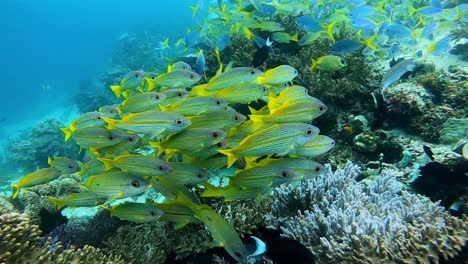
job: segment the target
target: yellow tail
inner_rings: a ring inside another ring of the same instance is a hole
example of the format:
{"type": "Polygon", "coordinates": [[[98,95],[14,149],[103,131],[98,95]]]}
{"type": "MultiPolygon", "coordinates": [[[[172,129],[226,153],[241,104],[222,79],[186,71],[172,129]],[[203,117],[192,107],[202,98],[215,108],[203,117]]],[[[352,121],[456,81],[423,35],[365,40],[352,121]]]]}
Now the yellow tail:
{"type": "Polygon", "coordinates": [[[68,128],[60,128],[61,131],[65,134],[64,141],[67,141],[72,135],[72,131],[68,128]]]}
{"type": "Polygon", "coordinates": [[[205,189],[201,195],[201,197],[220,197],[221,195],[221,188],[218,188],[208,183],[205,183],[204,185],[205,189]]]}
{"type": "Polygon", "coordinates": [[[228,149],[224,150],[219,150],[217,151],[227,156],[228,160],[227,161],[227,168],[230,168],[239,158],[239,156],[237,154],[233,153],[233,149],[228,149]]]}
{"type": "Polygon", "coordinates": [[[107,123],[108,123],[108,124],[107,128],[110,129],[114,129],[118,128],[116,126],[116,122],[117,120],[102,116],[101,119],[107,123]]]}
{"type": "Polygon", "coordinates": [[[251,119],[253,123],[252,125],[252,129],[255,131],[261,128],[265,125],[265,119],[264,121],[265,116],[261,115],[249,115],[250,121],[251,119]]]}
{"type": "Polygon", "coordinates": [[[161,144],[161,142],[148,142],[150,145],[154,147],[158,150],[157,157],[161,156],[162,154],[165,150],[165,149],[161,144]]]}
{"type": "Polygon", "coordinates": [[[20,189],[19,183],[16,183],[12,184],[12,187],[16,188],[16,190],[12,197],[12,199],[15,199],[19,194],[21,187],[20,189]]]}
{"type": "Polygon", "coordinates": [[[316,69],[317,64],[318,64],[316,60],[312,59],[311,58],[311,63],[312,63],[310,67],[309,66],[309,70],[311,70],[312,71],[315,67],[316,69]]]}
{"type": "Polygon", "coordinates": [[[297,42],[298,42],[298,33],[297,33],[291,37],[291,40],[297,42]]]}
{"type": "Polygon", "coordinates": [[[333,33],[333,29],[337,22],[335,21],[329,24],[330,25],[321,24],[321,26],[327,33],[334,43],[335,39],[333,33]]]}
{"type": "Polygon", "coordinates": [[[95,158],[99,161],[103,163],[106,171],[107,171],[113,168],[112,161],[113,160],[101,158],[95,158]]]}
{"type": "Polygon", "coordinates": [[[110,88],[117,98],[120,98],[121,94],[122,94],[122,90],[120,85],[111,85],[110,88]]]}
{"type": "Polygon", "coordinates": [[[49,200],[49,202],[57,206],[59,210],[60,209],[63,208],[65,205],[64,201],[60,199],[52,197],[51,197],[47,200],[49,200]]]}

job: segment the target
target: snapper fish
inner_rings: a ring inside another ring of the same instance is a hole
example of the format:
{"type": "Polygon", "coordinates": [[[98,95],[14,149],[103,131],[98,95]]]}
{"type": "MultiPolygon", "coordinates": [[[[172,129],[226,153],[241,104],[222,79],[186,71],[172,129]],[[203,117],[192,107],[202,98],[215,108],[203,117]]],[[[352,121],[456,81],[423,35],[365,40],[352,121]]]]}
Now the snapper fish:
{"type": "Polygon", "coordinates": [[[88,191],[83,191],[85,192],[76,193],[72,193],[63,198],[58,198],[50,197],[48,201],[55,205],[60,209],[64,207],[73,207],[71,208],[80,207],[92,207],[96,206],[105,202],[107,200],[103,197],[100,197],[93,193],[88,191]]]}
{"type": "Polygon", "coordinates": [[[136,223],[145,223],[154,222],[159,220],[163,214],[163,211],[158,207],[150,203],[149,204],[145,203],[125,203],[110,207],[112,208],[102,207],[110,211],[111,215],[117,217],[122,220],[129,221],[136,223]]]}
{"type": "Polygon", "coordinates": [[[383,77],[380,83],[380,89],[383,91],[392,84],[400,79],[405,73],[409,71],[413,71],[414,65],[414,60],[415,59],[411,58],[409,59],[403,60],[393,66],[383,77]]]}
{"type": "Polygon", "coordinates": [[[62,174],[69,174],[77,172],[81,169],[79,163],[74,160],[70,159],[66,157],[56,157],[52,158],[48,157],[48,164],[49,164],[51,168],[55,168],[56,169],[62,174]]]}
{"type": "Polygon", "coordinates": [[[122,94],[126,99],[132,90],[137,90],[143,83],[145,76],[143,69],[138,71],[132,71],[126,74],[121,80],[119,85],[113,85],[110,87],[112,91],[118,99],[122,94]]]}
{"type": "Polygon", "coordinates": [[[55,168],[44,168],[35,171],[29,174],[24,176],[17,182],[12,184],[12,187],[16,189],[15,193],[13,194],[12,199],[15,199],[18,195],[21,189],[28,187],[30,187],[41,184],[47,183],[55,179],[62,174],[55,168]]]}

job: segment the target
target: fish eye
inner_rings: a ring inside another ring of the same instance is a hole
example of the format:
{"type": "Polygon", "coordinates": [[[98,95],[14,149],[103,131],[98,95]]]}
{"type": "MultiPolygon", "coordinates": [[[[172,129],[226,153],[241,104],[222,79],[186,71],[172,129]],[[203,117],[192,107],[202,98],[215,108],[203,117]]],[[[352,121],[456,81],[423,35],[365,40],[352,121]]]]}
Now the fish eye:
{"type": "Polygon", "coordinates": [[[255,73],[255,71],[253,70],[251,70],[250,74],[254,75],[255,73]]]}
{"type": "Polygon", "coordinates": [[[298,73],[297,69],[296,71],[295,69],[294,74],[297,75],[298,73]]]}
{"type": "Polygon", "coordinates": [[[113,140],[114,138],[111,134],[108,138],[109,140],[113,140]]]}
{"type": "Polygon", "coordinates": [[[319,110],[322,111],[324,110],[324,106],[320,106],[319,110]]]}
{"type": "Polygon", "coordinates": [[[153,76],[151,78],[152,80],[156,80],[154,79],[157,77],[153,76]]]}
{"type": "Polygon", "coordinates": [[[131,182],[131,185],[134,187],[139,187],[140,185],[140,183],[136,180],[135,180],[131,182]]]}
{"type": "Polygon", "coordinates": [[[219,142],[215,145],[218,147],[222,147],[222,143],[220,142],[219,142]]]}
{"type": "Polygon", "coordinates": [[[212,136],[215,138],[219,137],[218,136],[218,133],[216,132],[214,132],[212,136]]]}
{"type": "Polygon", "coordinates": [[[165,170],[164,169],[164,168],[161,164],[159,167],[160,172],[161,171],[165,170]]]}
{"type": "Polygon", "coordinates": [[[267,91],[265,87],[264,89],[263,87],[262,92],[266,92],[267,91]]]}
{"type": "Polygon", "coordinates": [[[100,115],[99,117],[98,115],[97,119],[101,119],[100,115]]]}
{"type": "Polygon", "coordinates": [[[71,168],[73,168],[73,165],[70,164],[68,167],[71,168]]]}
{"type": "Polygon", "coordinates": [[[239,252],[234,252],[235,256],[241,258],[242,256],[243,255],[239,252]]]}
{"type": "Polygon", "coordinates": [[[309,128],[305,131],[306,135],[311,135],[313,132],[314,131],[310,128],[309,128]]]}
{"type": "Polygon", "coordinates": [[[340,60],[341,64],[345,64],[345,61],[342,59],[340,60]]]}
{"type": "Polygon", "coordinates": [[[216,102],[217,105],[221,105],[221,103],[218,99],[216,102]]]}
{"type": "Polygon", "coordinates": [[[139,77],[139,75],[137,74],[135,74],[135,77],[139,77]]]}
{"type": "Polygon", "coordinates": [[[321,170],[320,167],[317,166],[315,169],[316,172],[319,172],[321,170]]]}
{"type": "Polygon", "coordinates": [[[331,145],[334,145],[335,144],[334,140],[332,143],[331,141],[331,145]]]}
{"type": "Polygon", "coordinates": [[[199,172],[197,175],[198,178],[202,178],[204,176],[199,172]]]}
{"type": "Polygon", "coordinates": [[[175,124],[180,125],[183,123],[181,119],[177,119],[175,122],[175,124]]]}
{"type": "Polygon", "coordinates": [[[177,95],[178,97],[182,97],[182,93],[179,92],[177,95]]]}
{"type": "Polygon", "coordinates": [[[289,175],[287,171],[282,171],[281,173],[281,177],[283,177],[284,178],[289,176],[287,175],[289,175]]]}
{"type": "Polygon", "coordinates": [[[191,79],[194,79],[194,75],[192,73],[190,76],[191,79]]]}
{"type": "Polygon", "coordinates": [[[234,116],[234,120],[237,121],[239,120],[239,117],[238,116],[234,116]]]}
{"type": "Polygon", "coordinates": [[[131,137],[130,137],[127,139],[131,142],[133,142],[133,138],[131,137]]]}
{"type": "Polygon", "coordinates": [[[160,99],[159,95],[155,95],[155,99],[158,100],[160,99]]]}
{"type": "Polygon", "coordinates": [[[155,212],[153,211],[152,210],[150,214],[153,216],[155,216],[155,212]]]}

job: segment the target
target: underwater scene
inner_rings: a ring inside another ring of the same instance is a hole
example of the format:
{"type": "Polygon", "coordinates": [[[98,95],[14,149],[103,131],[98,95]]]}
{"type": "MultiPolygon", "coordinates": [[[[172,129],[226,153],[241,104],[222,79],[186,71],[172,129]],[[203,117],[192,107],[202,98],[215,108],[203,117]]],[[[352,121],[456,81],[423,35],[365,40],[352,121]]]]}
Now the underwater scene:
{"type": "Polygon", "coordinates": [[[0,264],[47,263],[128,263],[132,264],[275,263],[282,264],[347,263],[468,263],[468,0],[71,0],[6,0],[0,3],[0,63],[3,99],[0,108],[0,264]]]}

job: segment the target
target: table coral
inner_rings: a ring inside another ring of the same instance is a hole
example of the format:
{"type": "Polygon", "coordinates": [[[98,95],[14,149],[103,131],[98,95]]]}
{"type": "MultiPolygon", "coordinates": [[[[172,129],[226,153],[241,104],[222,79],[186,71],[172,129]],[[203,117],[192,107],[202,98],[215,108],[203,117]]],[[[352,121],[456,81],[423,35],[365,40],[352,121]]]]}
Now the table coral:
{"type": "Polygon", "coordinates": [[[326,263],[438,263],[440,255],[446,260],[456,255],[468,239],[468,218],[459,219],[449,215],[439,206],[433,203],[429,199],[400,189],[394,177],[383,172],[374,182],[366,186],[357,182],[355,178],[360,174],[360,168],[349,161],[346,168],[332,173],[330,166],[328,173],[324,176],[305,181],[296,187],[278,187],[273,194],[279,199],[273,203],[272,213],[267,216],[269,227],[281,229],[285,236],[298,240],[305,245],[322,261],[326,263]]]}

